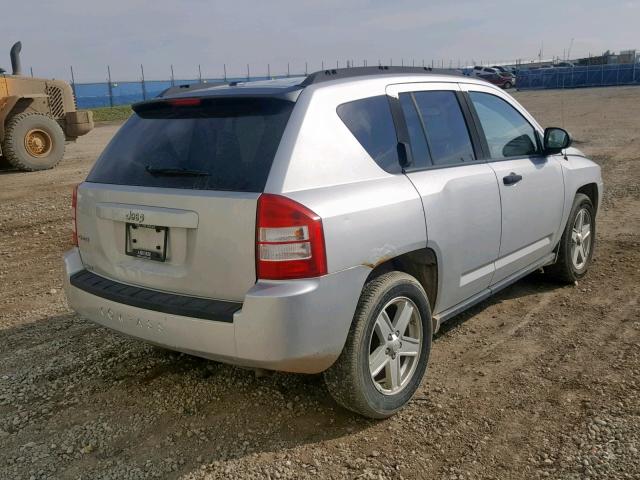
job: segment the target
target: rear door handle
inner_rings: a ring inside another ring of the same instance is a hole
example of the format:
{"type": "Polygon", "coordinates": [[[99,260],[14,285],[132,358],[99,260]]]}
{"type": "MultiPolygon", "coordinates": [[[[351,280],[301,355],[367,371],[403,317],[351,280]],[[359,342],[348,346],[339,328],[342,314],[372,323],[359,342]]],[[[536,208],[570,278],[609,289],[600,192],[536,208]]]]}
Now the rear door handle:
{"type": "Polygon", "coordinates": [[[521,181],[523,177],[513,172],[510,173],[510,174],[504,177],[503,176],[503,181],[504,185],[513,185],[521,181]]]}

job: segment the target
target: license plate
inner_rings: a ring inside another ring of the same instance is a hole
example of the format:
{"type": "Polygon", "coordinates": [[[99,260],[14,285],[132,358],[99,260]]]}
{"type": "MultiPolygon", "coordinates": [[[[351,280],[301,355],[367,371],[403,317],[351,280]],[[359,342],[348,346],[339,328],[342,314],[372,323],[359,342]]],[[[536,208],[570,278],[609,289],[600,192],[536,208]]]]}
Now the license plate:
{"type": "Polygon", "coordinates": [[[162,262],[166,260],[166,256],[168,232],[168,227],[164,227],[126,223],[126,255],[162,262]]]}

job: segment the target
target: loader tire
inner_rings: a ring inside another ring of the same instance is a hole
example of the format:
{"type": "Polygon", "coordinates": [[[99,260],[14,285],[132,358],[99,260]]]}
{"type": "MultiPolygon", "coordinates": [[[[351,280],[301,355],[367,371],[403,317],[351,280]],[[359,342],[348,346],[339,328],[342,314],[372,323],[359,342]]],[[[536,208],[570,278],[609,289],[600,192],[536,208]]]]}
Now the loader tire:
{"type": "Polygon", "coordinates": [[[59,124],[50,116],[37,113],[20,113],[9,118],[5,130],[5,138],[2,145],[2,152],[7,161],[14,167],[21,170],[30,171],[43,170],[52,168],[60,162],[64,155],[65,147],[65,135],[59,124]]]}

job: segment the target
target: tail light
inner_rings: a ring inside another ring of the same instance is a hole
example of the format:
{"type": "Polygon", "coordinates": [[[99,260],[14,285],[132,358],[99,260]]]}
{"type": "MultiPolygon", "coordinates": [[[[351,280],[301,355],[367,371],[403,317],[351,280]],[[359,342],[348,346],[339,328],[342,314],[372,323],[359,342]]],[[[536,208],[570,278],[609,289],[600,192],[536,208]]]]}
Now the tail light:
{"type": "Polygon", "coordinates": [[[174,107],[180,107],[197,106],[201,105],[202,100],[199,98],[189,97],[184,98],[180,98],[167,100],[168,104],[174,107]]]}
{"type": "Polygon", "coordinates": [[[316,277],[327,273],[326,256],[322,220],[318,215],[304,206],[286,197],[270,194],[263,194],[258,198],[256,237],[256,266],[258,278],[279,280],[316,277]]]}
{"type": "Polygon", "coordinates": [[[78,246],[77,220],[77,205],[78,185],[75,185],[73,189],[72,198],[72,222],[73,220],[72,229],[72,243],[74,246],[78,246]]]}

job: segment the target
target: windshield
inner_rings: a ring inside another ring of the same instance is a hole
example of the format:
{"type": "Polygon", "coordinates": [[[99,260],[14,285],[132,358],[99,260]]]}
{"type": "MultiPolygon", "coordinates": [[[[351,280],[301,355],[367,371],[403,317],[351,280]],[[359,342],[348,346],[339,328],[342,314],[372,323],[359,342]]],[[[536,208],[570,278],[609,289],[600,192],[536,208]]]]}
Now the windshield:
{"type": "Polygon", "coordinates": [[[195,99],[191,102],[167,101],[141,104],[133,115],[122,127],[98,159],[88,177],[88,182],[139,186],[251,192],[261,192],[264,188],[276,151],[294,104],[293,102],[271,98],[228,98],[195,99]]]}

